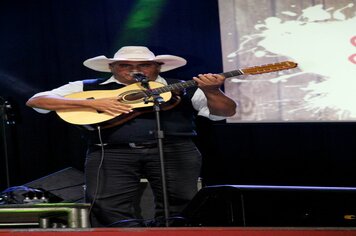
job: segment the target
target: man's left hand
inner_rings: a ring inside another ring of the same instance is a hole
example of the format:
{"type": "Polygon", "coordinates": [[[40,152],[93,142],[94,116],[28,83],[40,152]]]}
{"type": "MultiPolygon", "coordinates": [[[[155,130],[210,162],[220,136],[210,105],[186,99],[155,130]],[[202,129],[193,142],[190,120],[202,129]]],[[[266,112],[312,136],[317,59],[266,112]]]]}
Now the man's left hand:
{"type": "Polygon", "coordinates": [[[211,92],[219,90],[221,86],[224,82],[225,78],[222,75],[209,73],[207,74],[199,74],[198,77],[193,77],[193,81],[194,80],[198,83],[198,87],[204,91],[205,92],[211,92]]]}

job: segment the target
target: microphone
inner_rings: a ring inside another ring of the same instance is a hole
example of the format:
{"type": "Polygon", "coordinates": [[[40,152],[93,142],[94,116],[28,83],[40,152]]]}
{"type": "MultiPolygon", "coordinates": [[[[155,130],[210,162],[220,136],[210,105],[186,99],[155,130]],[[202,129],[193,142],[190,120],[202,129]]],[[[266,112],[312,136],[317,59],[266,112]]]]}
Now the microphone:
{"type": "Polygon", "coordinates": [[[131,76],[138,82],[142,82],[144,83],[148,82],[148,80],[147,76],[146,76],[141,72],[131,72],[130,75],[131,76]]]}
{"type": "Polygon", "coordinates": [[[148,84],[149,81],[147,77],[148,76],[146,76],[141,72],[132,72],[131,71],[130,76],[132,76],[136,81],[141,83],[141,87],[142,86],[147,89],[150,89],[149,82],[148,84]]]}

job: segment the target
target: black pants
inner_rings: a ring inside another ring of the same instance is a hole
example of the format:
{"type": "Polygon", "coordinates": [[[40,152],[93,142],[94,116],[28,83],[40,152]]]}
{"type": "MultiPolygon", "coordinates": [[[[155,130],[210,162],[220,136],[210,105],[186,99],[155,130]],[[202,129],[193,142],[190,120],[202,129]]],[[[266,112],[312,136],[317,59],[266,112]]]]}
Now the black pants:
{"type": "MultiPolygon", "coordinates": [[[[98,168],[102,158],[101,147],[92,147],[88,149],[85,169],[87,202],[92,203],[94,198],[95,192],[97,192],[91,213],[91,221],[92,227],[103,227],[108,226],[120,221],[140,218],[140,216],[135,215],[134,202],[139,192],[140,179],[144,176],[150,183],[155,199],[155,217],[164,216],[164,212],[161,177],[159,157],[159,152],[157,147],[142,148],[133,148],[124,145],[112,146],[109,145],[103,149],[105,150],[99,178],[97,176],[98,168]]],[[[197,192],[197,181],[200,173],[201,163],[201,155],[192,141],[189,139],[164,143],[164,154],[167,192],[169,205],[170,216],[173,216],[181,212],[197,192]]]]}

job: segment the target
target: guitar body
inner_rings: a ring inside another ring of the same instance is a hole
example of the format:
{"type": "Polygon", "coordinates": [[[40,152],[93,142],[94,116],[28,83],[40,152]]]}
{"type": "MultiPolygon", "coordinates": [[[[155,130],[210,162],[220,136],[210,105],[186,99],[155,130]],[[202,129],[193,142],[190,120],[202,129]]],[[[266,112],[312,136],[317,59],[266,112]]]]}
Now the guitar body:
{"type": "MultiPolygon", "coordinates": [[[[100,90],[86,91],[75,93],[65,96],[66,98],[75,99],[96,99],[117,97],[123,103],[129,104],[133,107],[134,112],[128,114],[124,113],[119,113],[114,116],[95,110],[96,109],[85,108],[73,110],[74,109],[64,109],[57,112],[58,116],[66,122],[77,125],[87,125],[111,127],[111,126],[120,124],[142,113],[148,112],[153,109],[152,106],[154,105],[152,97],[148,97],[145,93],[146,89],[141,86],[141,83],[135,83],[116,90],[100,90]],[[146,109],[140,109],[142,108],[148,108],[146,109]]],[[[163,84],[158,82],[150,81],[149,83],[151,90],[166,86],[163,84]]],[[[160,93],[160,95],[166,103],[173,97],[171,92],[160,93]]],[[[179,103],[179,98],[176,98],[170,106],[175,106],[172,104],[179,103]]]]}

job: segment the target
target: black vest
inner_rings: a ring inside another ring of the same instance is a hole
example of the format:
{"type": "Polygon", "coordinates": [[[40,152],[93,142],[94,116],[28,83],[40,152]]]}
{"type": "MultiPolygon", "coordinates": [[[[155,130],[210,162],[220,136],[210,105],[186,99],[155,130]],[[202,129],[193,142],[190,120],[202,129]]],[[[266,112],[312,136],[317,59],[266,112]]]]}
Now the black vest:
{"type": "MultiPolygon", "coordinates": [[[[191,99],[197,88],[193,87],[181,92],[181,102],[173,108],[168,110],[161,110],[159,114],[160,114],[161,127],[167,139],[171,137],[184,136],[195,136],[195,127],[194,120],[198,112],[192,107],[191,99]]],[[[156,117],[152,106],[146,109],[152,109],[152,112],[148,112],[140,115],[120,125],[110,128],[102,129],[101,132],[103,142],[113,144],[117,143],[140,142],[148,141],[156,139],[156,117]]],[[[95,79],[91,80],[84,80],[83,91],[94,90],[111,90],[121,88],[125,86],[117,83],[111,83],[100,85],[106,79],[95,79]]],[[[97,132],[92,131],[88,133],[89,143],[99,143],[97,132]]],[[[170,84],[181,82],[180,80],[174,79],[166,79],[167,83],[170,84]]]]}

